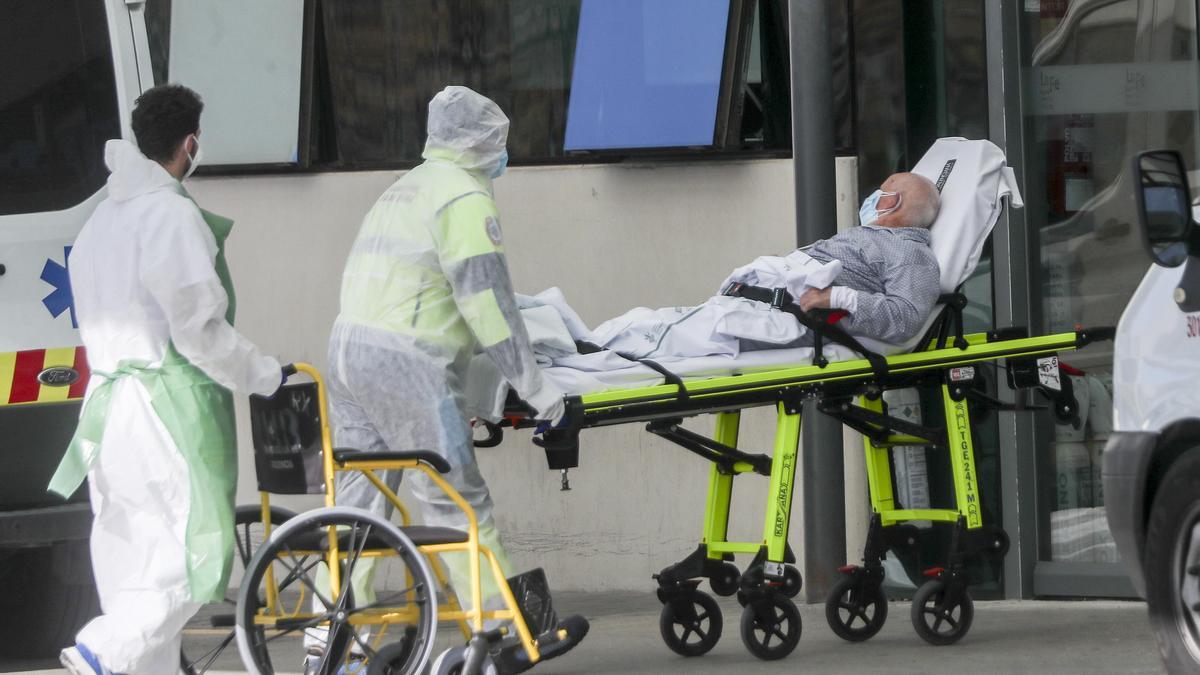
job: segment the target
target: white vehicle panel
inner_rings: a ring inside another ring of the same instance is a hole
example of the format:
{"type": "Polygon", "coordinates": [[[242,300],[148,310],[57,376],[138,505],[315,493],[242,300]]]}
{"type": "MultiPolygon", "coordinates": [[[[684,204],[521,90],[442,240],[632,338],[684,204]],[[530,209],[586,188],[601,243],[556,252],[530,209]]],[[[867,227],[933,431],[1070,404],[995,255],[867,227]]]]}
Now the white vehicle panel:
{"type": "Polygon", "coordinates": [[[1116,336],[1113,378],[1114,400],[1114,428],[1119,431],[1159,431],[1177,420],[1197,417],[1200,410],[1200,313],[1185,313],[1176,304],[1173,295],[1188,261],[1175,269],[1153,265],[1143,279],[1121,318],[1116,336]]]}
{"type": "MultiPolygon", "coordinates": [[[[66,254],[82,226],[107,192],[102,188],[83,201],[65,210],[0,216],[0,263],[6,268],[0,282],[0,353],[36,349],[78,346],[81,342],[73,320],[66,254]]],[[[105,4],[122,136],[133,137],[129,128],[129,114],[132,102],[145,87],[140,79],[129,6],[122,0],[107,0],[105,4]]],[[[140,22],[142,5],[133,5],[140,22]]]]}

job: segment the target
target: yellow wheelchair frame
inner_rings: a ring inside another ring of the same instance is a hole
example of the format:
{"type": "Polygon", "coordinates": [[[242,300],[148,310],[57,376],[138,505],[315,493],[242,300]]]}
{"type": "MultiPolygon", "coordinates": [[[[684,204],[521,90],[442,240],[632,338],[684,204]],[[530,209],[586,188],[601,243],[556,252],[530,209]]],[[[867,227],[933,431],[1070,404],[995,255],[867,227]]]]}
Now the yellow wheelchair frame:
{"type": "MultiPolygon", "coordinates": [[[[373,454],[359,451],[334,449],[332,442],[327,412],[326,388],[321,374],[310,364],[296,363],[291,367],[310,378],[316,385],[319,411],[325,507],[336,507],[335,477],[338,472],[358,471],[387,498],[400,514],[400,532],[418,532],[417,540],[428,540],[448,531],[459,536],[446,540],[413,544],[428,562],[446,601],[437,607],[437,621],[456,621],[465,641],[484,634],[484,622],[490,620],[511,621],[529,664],[536,664],[541,658],[538,645],[494,554],[479,542],[476,514],[470,505],[439,473],[450,469],[443,459],[427,452],[373,454]],[[463,511],[469,523],[466,532],[412,525],[410,513],[396,493],[387,486],[375,472],[396,469],[422,471],[463,511]],[[445,553],[460,553],[468,555],[471,608],[463,608],[449,588],[447,574],[437,556],[445,553]],[[485,557],[504,603],[504,609],[483,610],[480,558],[485,557]]],[[[256,559],[247,568],[247,574],[264,564],[265,604],[253,618],[253,625],[270,628],[281,624],[316,619],[320,614],[304,611],[304,588],[297,606],[289,611],[282,606],[273,564],[283,553],[268,563],[256,559]]],[[[379,607],[353,612],[346,622],[352,626],[379,626],[383,629],[373,639],[377,650],[382,643],[388,627],[398,624],[412,624],[419,619],[419,609],[411,605],[413,570],[406,566],[410,607],[379,607]]],[[[337,524],[327,527],[325,550],[288,550],[290,555],[321,556],[328,567],[331,589],[342,588],[341,564],[348,561],[351,551],[343,551],[337,524]]],[[[268,542],[272,534],[270,493],[261,491],[262,522],[268,542]]],[[[398,554],[391,548],[364,549],[359,552],[360,558],[384,558],[398,554]]],[[[560,629],[554,637],[564,640],[566,631],[560,629]]],[[[329,622],[312,627],[329,627],[329,622]]]]}

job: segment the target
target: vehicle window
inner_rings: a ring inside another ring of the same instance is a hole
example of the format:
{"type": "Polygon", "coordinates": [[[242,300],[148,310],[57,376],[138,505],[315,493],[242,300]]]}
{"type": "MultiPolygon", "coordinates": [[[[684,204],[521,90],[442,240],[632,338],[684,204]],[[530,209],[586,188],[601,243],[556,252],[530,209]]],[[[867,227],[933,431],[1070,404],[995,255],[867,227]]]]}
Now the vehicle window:
{"type": "Polygon", "coordinates": [[[155,83],[174,82],[193,88],[206,103],[201,122],[201,140],[205,165],[290,164],[299,162],[298,151],[305,3],[294,0],[177,0],[147,3],[146,23],[155,83]]]}
{"type": "Polygon", "coordinates": [[[41,0],[6,0],[0,7],[0,25],[21,29],[4,31],[0,44],[0,215],[63,210],[84,201],[104,184],[107,174],[103,159],[104,141],[120,136],[116,86],[103,2],[79,0],[48,3],[41,0]]]}

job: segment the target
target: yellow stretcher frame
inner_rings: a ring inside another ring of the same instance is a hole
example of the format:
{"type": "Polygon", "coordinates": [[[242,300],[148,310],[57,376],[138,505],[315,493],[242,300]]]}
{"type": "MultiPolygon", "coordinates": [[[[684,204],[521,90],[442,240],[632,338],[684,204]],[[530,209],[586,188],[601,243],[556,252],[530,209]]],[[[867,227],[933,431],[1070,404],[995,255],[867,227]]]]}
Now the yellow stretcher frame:
{"type": "MultiPolygon", "coordinates": [[[[1075,350],[1097,339],[1111,339],[1107,329],[1085,330],[1033,337],[1012,337],[1002,332],[965,334],[959,346],[932,339],[923,350],[886,357],[886,373],[881,373],[867,358],[642,387],[567,397],[567,417],[560,434],[571,435],[588,428],[649,421],[648,429],[712,460],[701,541],[705,556],[712,561],[726,560],[732,554],[760,554],[767,564],[779,569],[788,561],[787,539],[801,425],[802,401],[828,398],[833,391],[842,398],[856,397],[858,410],[883,414],[882,392],[911,376],[939,376],[946,423],[944,442],[892,431],[887,423],[860,423],[859,430],[878,433],[863,436],[872,511],[886,526],[917,519],[953,523],[962,520],[971,531],[983,526],[971,433],[970,411],[962,388],[948,378],[951,369],[1008,359],[1035,359],[1075,350]],[[955,509],[897,509],[888,451],[898,445],[953,445],[950,454],[956,500],[955,509]],[[770,476],[762,538],[750,541],[728,541],[727,534],[733,480],[737,475],[751,472],[770,476]],[[774,451],[770,456],[744,454],[736,449],[742,409],[773,404],[777,411],[774,451]],[[655,421],[674,420],[709,413],[717,415],[713,439],[705,441],[678,427],[655,426],[655,421]]],[[[555,450],[546,443],[548,458],[555,450]]]]}

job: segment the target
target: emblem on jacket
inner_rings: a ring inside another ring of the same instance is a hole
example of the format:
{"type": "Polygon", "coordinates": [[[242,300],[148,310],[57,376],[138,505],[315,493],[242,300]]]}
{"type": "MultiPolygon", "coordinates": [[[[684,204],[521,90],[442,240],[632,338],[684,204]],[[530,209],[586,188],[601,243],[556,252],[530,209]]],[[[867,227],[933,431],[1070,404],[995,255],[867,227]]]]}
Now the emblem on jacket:
{"type": "Polygon", "coordinates": [[[501,245],[502,237],[499,222],[494,216],[487,216],[485,219],[485,229],[489,238],[493,244],[497,246],[501,245]]]}

